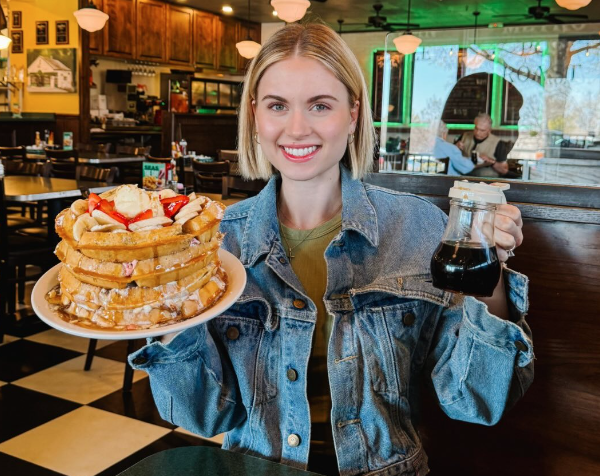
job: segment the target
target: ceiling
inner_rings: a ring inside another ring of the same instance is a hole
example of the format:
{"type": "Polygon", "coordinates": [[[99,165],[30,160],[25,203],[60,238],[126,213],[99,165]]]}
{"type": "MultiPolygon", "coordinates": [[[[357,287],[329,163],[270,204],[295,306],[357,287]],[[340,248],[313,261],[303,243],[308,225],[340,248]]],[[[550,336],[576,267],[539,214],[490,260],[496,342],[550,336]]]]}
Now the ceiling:
{"type": "MultiPolygon", "coordinates": [[[[494,21],[501,21],[505,24],[547,24],[547,21],[516,17],[498,19],[497,15],[521,13],[526,14],[529,7],[537,5],[537,0],[488,0],[479,2],[466,0],[413,0],[411,8],[411,23],[418,23],[421,29],[473,26],[474,22],[473,12],[478,9],[481,13],[478,20],[478,25],[486,25],[494,21]]],[[[387,22],[406,22],[408,0],[390,0],[386,1],[364,0],[327,0],[323,3],[312,0],[309,10],[313,18],[320,18],[337,29],[338,25],[337,20],[341,18],[346,23],[366,22],[367,17],[374,15],[373,4],[380,3],[384,6],[380,14],[387,17],[387,22]]],[[[233,16],[246,20],[248,13],[248,0],[169,0],[173,3],[190,6],[212,12],[221,13],[221,7],[226,4],[232,6],[234,10],[233,16]]],[[[600,22],[600,0],[594,0],[586,7],[573,12],[559,7],[554,0],[542,0],[542,6],[550,7],[551,12],[585,14],[590,18],[584,22],[600,22]]],[[[263,23],[278,21],[273,15],[269,0],[251,0],[251,20],[263,23]]],[[[566,23],[581,23],[581,20],[561,18],[566,23]]],[[[345,30],[354,30],[363,28],[347,26],[345,30]]]]}

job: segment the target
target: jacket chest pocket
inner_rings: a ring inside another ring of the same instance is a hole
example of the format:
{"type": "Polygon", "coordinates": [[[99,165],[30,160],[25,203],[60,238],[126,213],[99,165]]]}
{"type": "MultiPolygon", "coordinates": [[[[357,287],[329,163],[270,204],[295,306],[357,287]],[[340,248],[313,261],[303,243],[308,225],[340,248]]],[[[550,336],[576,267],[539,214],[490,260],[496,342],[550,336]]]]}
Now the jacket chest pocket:
{"type": "Polygon", "coordinates": [[[276,353],[268,351],[273,348],[272,341],[273,333],[265,331],[260,320],[228,315],[223,315],[211,322],[218,341],[222,343],[228,356],[240,390],[244,405],[248,408],[272,399],[277,395],[276,378],[276,353]]]}
{"type": "Polygon", "coordinates": [[[367,307],[360,313],[359,324],[361,332],[357,335],[361,344],[366,373],[374,391],[391,396],[406,396],[408,389],[411,371],[424,360],[425,352],[419,344],[421,340],[421,333],[425,319],[427,305],[419,301],[405,301],[396,305],[391,305],[383,307],[367,307]]]}

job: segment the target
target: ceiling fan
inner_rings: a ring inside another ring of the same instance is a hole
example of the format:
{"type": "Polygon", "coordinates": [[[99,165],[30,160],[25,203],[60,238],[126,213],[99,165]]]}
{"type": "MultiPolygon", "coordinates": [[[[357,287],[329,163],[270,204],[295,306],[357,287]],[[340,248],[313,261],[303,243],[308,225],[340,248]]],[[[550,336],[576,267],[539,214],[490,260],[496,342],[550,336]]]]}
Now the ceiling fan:
{"type": "Polygon", "coordinates": [[[380,15],[383,5],[378,3],[373,5],[375,12],[375,16],[369,16],[366,23],[344,23],[344,19],[339,19],[337,20],[339,27],[338,33],[361,33],[374,32],[378,29],[384,31],[394,31],[403,28],[418,28],[421,25],[412,23],[411,24],[398,22],[387,22],[387,17],[380,15]],[[359,26],[365,28],[370,28],[372,29],[350,30],[342,31],[342,25],[351,26],[359,26]]]}
{"type": "Polygon", "coordinates": [[[587,19],[588,15],[556,12],[551,12],[549,7],[541,5],[542,0],[537,0],[538,4],[528,8],[528,14],[518,14],[498,15],[494,18],[508,18],[513,17],[532,18],[536,20],[543,20],[550,23],[559,24],[566,23],[560,18],[583,19],[587,19]]]}

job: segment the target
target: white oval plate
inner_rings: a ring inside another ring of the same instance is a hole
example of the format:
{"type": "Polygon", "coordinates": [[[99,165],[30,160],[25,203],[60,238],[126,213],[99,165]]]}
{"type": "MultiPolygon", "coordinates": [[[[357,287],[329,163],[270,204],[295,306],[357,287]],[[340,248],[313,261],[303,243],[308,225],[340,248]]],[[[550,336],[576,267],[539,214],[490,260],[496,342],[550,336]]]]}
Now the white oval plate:
{"type": "Polygon", "coordinates": [[[189,319],[171,324],[149,329],[131,330],[92,329],[69,323],[62,319],[56,311],[52,310],[45,298],[48,291],[58,284],[58,273],[63,263],[58,264],[45,273],[37,282],[33,289],[31,299],[33,309],[39,318],[52,327],[66,333],[81,337],[99,339],[120,340],[144,338],[164,335],[168,333],[180,331],[207,321],[221,314],[234,304],[244,290],[246,283],[246,271],[241,262],[232,254],[226,250],[220,249],[219,254],[223,267],[228,277],[228,286],[223,296],[218,300],[216,304],[197,316],[189,319]]]}

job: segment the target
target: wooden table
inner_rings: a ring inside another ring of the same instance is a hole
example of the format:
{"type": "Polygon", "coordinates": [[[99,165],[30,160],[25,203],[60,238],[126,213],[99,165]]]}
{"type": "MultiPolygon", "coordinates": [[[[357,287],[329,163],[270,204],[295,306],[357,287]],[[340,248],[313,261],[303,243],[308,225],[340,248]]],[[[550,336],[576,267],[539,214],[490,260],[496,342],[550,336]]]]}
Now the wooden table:
{"type": "MultiPolygon", "coordinates": [[[[146,157],[142,156],[124,155],[81,151],[83,152],[79,152],[79,158],[78,160],[80,164],[105,165],[109,166],[116,165],[123,163],[140,163],[145,161],[146,157]]],[[[28,153],[26,158],[33,160],[46,160],[46,156],[41,154],[32,154],[28,153]]]]}
{"type": "Polygon", "coordinates": [[[146,458],[119,474],[119,476],[171,476],[175,475],[234,476],[317,476],[317,473],[304,471],[256,457],[208,446],[192,446],[170,449],[157,453],[146,458]]]}
{"type": "Polygon", "coordinates": [[[79,181],[70,179],[50,178],[27,176],[6,176],[4,180],[6,200],[19,202],[38,201],[48,201],[48,237],[57,242],[59,237],[55,234],[54,223],[54,219],[61,210],[61,199],[69,198],[76,199],[88,192],[101,193],[117,186],[117,185],[100,182],[79,181]]]}

